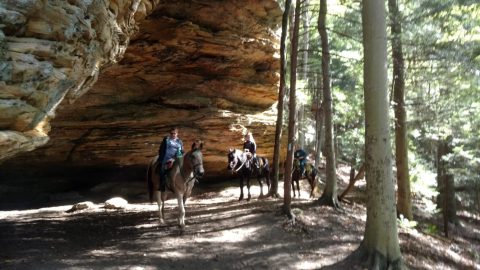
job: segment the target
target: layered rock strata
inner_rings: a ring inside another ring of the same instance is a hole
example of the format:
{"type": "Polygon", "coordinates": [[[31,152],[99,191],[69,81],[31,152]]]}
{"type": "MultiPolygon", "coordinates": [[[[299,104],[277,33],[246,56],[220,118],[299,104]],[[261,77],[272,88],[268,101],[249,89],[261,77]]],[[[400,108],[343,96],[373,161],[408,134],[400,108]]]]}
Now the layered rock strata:
{"type": "Polygon", "coordinates": [[[22,152],[34,149],[48,141],[49,121],[54,117],[57,106],[66,98],[72,101],[87,91],[96,81],[101,68],[117,62],[122,56],[129,43],[131,37],[137,29],[137,22],[151,12],[159,0],[113,0],[109,1],[61,0],[5,0],[0,2],[0,162],[22,152]]]}
{"type": "MultiPolygon", "coordinates": [[[[26,87],[32,97],[42,93],[49,98],[30,106],[36,109],[31,115],[19,108],[17,118],[9,117],[3,128],[24,136],[28,132],[37,132],[42,135],[31,138],[46,138],[47,122],[51,123],[50,142],[38,149],[4,162],[4,167],[13,168],[26,165],[30,167],[65,166],[87,167],[92,166],[145,166],[156,153],[161,140],[171,126],[178,126],[187,149],[196,137],[205,140],[204,156],[206,169],[210,177],[226,176],[226,154],[229,147],[241,147],[243,134],[248,130],[252,131],[259,146],[259,154],[272,157],[276,115],[274,104],[276,100],[278,60],[275,56],[277,37],[274,32],[280,20],[281,12],[275,1],[233,1],[206,1],[140,1],[135,9],[123,2],[124,10],[135,13],[120,12],[118,1],[109,1],[117,3],[116,13],[108,8],[107,14],[124,14],[109,18],[104,27],[110,24],[125,28],[124,32],[109,31],[119,35],[115,42],[97,38],[92,46],[104,48],[93,50],[89,47],[81,52],[70,49],[64,54],[76,59],[72,62],[89,69],[71,68],[72,73],[59,77],[53,73],[40,82],[37,78],[30,81],[37,86],[26,87]],[[126,18],[136,21],[142,19],[135,34],[135,22],[125,27],[126,18]],[[76,101],[72,103],[64,102],[57,106],[62,97],[76,101]],[[100,65],[104,66],[94,86],[88,85],[96,81],[100,65]],[[69,83],[76,86],[63,87],[61,91],[54,89],[69,83]],[[48,90],[43,93],[38,87],[43,83],[48,90]],[[52,84],[52,78],[64,78],[52,84]],[[53,104],[53,97],[57,97],[57,103],[53,104]],[[110,65],[122,57],[116,65],[110,65]]],[[[67,68],[53,56],[43,56],[52,67],[64,72],[67,68]]],[[[77,44],[85,31],[78,31],[79,39],[72,42],[66,42],[64,49],[77,44]]],[[[15,152],[27,150],[45,142],[39,141],[15,152]]],[[[97,15],[98,11],[88,18],[98,21],[106,15],[97,15]]],[[[38,63],[33,63],[37,77],[41,69],[37,67],[38,63]]],[[[20,87],[7,81],[6,87],[20,87]]],[[[15,38],[7,36],[6,40],[11,43],[15,38]]],[[[30,99],[23,98],[26,104],[31,104],[30,99]]],[[[19,80],[19,85],[25,85],[25,80],[19,80]]],[[[84,25],[77,22],[78,28],[84,25]]],[[[25,51],[26,56],[32,51],[25,51]]],[[[9,44],[9,48],[17,47],[9,44]]]]}

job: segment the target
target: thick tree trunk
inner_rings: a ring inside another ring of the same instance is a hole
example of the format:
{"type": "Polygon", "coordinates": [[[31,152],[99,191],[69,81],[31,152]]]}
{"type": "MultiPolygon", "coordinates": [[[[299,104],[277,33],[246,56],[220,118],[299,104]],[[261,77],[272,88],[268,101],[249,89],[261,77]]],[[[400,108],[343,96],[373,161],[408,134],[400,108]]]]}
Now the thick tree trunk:
{"type": "Polygon", "coordinates": [[[283,208],[285,213],[291,218],[293,217],[293,213],[291,211],[291,182],[293,163],[293,147],[295,131],[296,97],[296,76],[297,66],[298,44],[299,23],[300,13],[300,0],[296,0],[295,14],[295,18],[293,30],[291,53],[290,88],[289,111],[288,136],[288,143],[286,163],[285,167],[284,186],[284,204],[283,208]]]}
{"type": "Polygon", "coordinates": [[[391,23],[392,45],[393,71],[393,79],[395,122],[395,143],[397,175],[397,187],[398,192],[397,203],[397,215],[402,215],[410,220],[413,218],[409,175],[408,156],[407,127],[406,120],[406,114],[404,97],[405,93],[404,64],[401,36],[401,15],[398,9],[397,0],[388,0],[391,23]]]}
{"type": "Polygon", "coordinates": [[[327,9],[326,0],[320,0],[320,10],[318,22],[318,29],[321,37],[322,55],[322,64],[323,98],[325,122],[325,139],[326,161],[326,185],[323,194],[319,199],[319,203],[330,205],[334,207],[338,207],[337,188],[336,174],[335,155],[333,136],[333,122],[332,95],[330,87],[330,83],[329,66],[330,58],[328,41],[328,37],[326,29],[326,19],[327,9]]]}
{"type": "Polygon", "coordinates": [[[277,108],[277,117],[275,137],[274,156],[273,167],[274,165],[274,176],[272,181],[271,188],[267,196],[279,197],[278,190],[279,177],[280,159],[280,154],[281,140],[283,125],[284,101],[286,79],[285,81],[286,69],[286,53],[285,51],[288,22],[291,4],[291,0],[287,0],[285,3],[285,9],[283,14],[282,23],[282,28],[280,44],[280,82],[278,99],[277,108]]]}
{"type": "Polygon", "coordinates": [[[364,57],[364,89],[365,111],[365,154],[367,189],[367,218],[364,238],[361,245],[355,254],[361,262],[367,262],[368,269],[403,269],[403,263],[399,245],[396,219],[395,194],[394,190],[389,129],[389,122],[387,86],[387,46],[385,10],[385,2],[380,0],[363,1],[362,14],[364,57]]]}

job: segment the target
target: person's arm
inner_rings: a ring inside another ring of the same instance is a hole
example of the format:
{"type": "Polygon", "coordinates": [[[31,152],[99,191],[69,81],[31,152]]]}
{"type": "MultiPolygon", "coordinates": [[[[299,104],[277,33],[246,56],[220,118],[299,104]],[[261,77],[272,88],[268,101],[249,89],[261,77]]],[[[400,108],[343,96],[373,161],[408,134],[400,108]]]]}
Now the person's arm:
{"type": "Polygon", "coordinates": [[[166,138],[167,140],[166,136],[162,141],[161,145],[160,145],[158,153],[159,157],[159,161],[162,162],[163,162],[163,159],[165,155],[166,149],[166,138]]]}
{"type": "Polygon", "coordinates": [[[253,148],[252,146],[253,150],[253,154],[256,154],[256,149],[257,147],[255,142],[252,142],[253,148]]]}

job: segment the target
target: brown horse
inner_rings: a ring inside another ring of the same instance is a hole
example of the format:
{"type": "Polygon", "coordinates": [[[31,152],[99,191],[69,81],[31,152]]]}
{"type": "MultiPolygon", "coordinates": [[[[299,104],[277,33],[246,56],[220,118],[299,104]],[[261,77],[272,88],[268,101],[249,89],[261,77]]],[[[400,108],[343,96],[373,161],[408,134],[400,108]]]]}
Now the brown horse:
{"type": "Polygon", "coordinates": [[[300,163],[298,159],[294,159],[294,160],[291,185],[292,185],[293,197],[296,197],[295,188],[294,184],[296,183],[297,185],[298,197],[300,197],[300,188],[299,181],[304,178],[308,180],[309,183],[311,188],[310,193],[310,198],[313,198],[313,195],[314,189],[316,185],[316,177],[318,172],[317,171],[314,165],[310,163],[306,163],[305,166],[303,175],[300,169],[300,163]]]}
{"type": "Polygon", "coordinates": [[[166,178],[166,183],[167,189],[165,193],[158,190],[160,185],[159,168],[156,168],[161,164],[158,160],[158,155],[153,158],[148,167],[147,172],[147,178],[150,200],[152,202],[154,196],[156,200],[159,208],[159,213],[160,223],[164,224],[164,206],[167,196],[167,192],[171,192],[175,194],[178,202],[179,214],[178,218],[179,226],[183,228],[185,227],[185,210],[184,206],[191,193],[196,180],[204,176],[203,159],[201,150],[204,144],[199,140],[198,140],[192,144],[192,149],[182,157],[176,158],[171,169],[167,171],[166,178]]]}

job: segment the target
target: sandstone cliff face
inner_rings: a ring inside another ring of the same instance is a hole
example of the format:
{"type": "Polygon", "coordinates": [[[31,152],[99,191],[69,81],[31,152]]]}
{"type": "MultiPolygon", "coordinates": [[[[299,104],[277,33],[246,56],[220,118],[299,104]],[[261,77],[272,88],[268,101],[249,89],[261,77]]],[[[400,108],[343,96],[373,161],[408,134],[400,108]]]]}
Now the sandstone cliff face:
{"type": "MultiPolygon", "coordinates": [[[[20,74],[16,80],[13,75],[4,81],[0,95],[12,95],[10,105],[0,106],[8,116],[0,111],[0,123],[5,139],[0,141],[1,159],[21,151],[29,150],[45,143],[49,123],[51,124],[50,141],[42,147],[4,162],[3,167],[80,166],[145,166],[156,153],[161,140],[171,126],[177,126],[187,149],[196,137],[205,140],[204,158],[206,171],[210,177],[226,176],[226,154],[229,147],[241,147],[243,134],[248,130],[252,130],[259,146],[258,153],[272,157],[276,115],[274,104],[276,100],[278,60],[275,56],[277,37],[273,32],[280,21],[281,12],[275,1],[257,0],[233,1],[110,1],[110,6],[89,6],[80,1],[69,1],[62,7],[63,1],[51,1],[23,15],[29,23],[34,14],[58,5],[58,13],[36,19],[40,25],[50,25],[51,29],[67,29],[54,24],[53,16],[68,15],[68,8],[75,6],[84,18],[89,17],[90,31],[82,30],[86,23],[65,18],[65,24],[77,29],[68,37],[59,38],[60,34],[52,32],[50,36],[34,35],[25,30],[21,38],[13,36],[20,26],[27,29],[21,22],[13,33],[5,30],[6,57],[11,73],[20,74]],[[23,73],[17,65],[24,62],[10,56],[17,53],[17,46],[23,48],[22,57],[32,59],[23,73]],[[49,54],[51,46],[38,51],[53,38],[56,50],[49,54]],[[42,64],[48,66],[51,73],[43,74],[42,64]],[[11,44],[20,39],[28,45],[11,44]],[[61,102],[64,96],[75,103],[61,102]],[[98,26],[106,34],[99,34],[98,26]],[[7,141],[15,141],[15,146],[7,141]]],[[[9,100],[2,96],[1,102],[9,100]]]]}
{"type": "Polygon", "coordinates": [[[117,62],[122,56],[136,28],[136,22],[151,12],[158,1],[152,0],[83,1],[78,0],[3,0],[0,5],[0,161],[11,157],[21,152],[32,150],[48,141],[49,119],[54,116],[56,107],[66,97],[71,100],[78,98],[94,84],[102,67],[117,62]]]}

